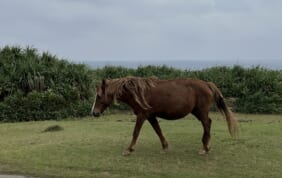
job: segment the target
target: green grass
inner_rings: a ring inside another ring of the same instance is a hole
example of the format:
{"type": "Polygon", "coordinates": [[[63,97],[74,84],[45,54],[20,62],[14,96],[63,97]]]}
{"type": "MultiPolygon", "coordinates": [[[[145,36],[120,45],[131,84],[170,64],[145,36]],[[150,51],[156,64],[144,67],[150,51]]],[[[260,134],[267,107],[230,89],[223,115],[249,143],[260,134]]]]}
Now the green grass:
{"type": "Polygon", "coordinates": [[[163,131],[169,142],[169,150],[167,154],[160,154],[162,144],[147,121],[144,125],[137,143],[135,153],[127,157],[122,156],[122,152],[129,145],[134,125],[134,115],[118,114],[114,115],[104,115],[98,119],[88,118],[77,120],[12,123],[0,123],[0,173],[11,174],[20,174],[44,177],[117,177],[123,178],[128,177],[184,177],[207,177],[211,178],[228,177],[281,177],[282,173],[282,115],[236,115],[240,122],[240,136],[237,140],[229,137],[225,120],[219,114],[210,114],[213,119],[212,132],[212,149],[209,155],[203,156],[198,155],[198,151],[201,147],[202,128],[199,122],[191,116],[177,121],[159,121],[163,131]],[[42,132],[47,128],[55,125],[61,126],[63,130],[52,132],[42,132]]]}

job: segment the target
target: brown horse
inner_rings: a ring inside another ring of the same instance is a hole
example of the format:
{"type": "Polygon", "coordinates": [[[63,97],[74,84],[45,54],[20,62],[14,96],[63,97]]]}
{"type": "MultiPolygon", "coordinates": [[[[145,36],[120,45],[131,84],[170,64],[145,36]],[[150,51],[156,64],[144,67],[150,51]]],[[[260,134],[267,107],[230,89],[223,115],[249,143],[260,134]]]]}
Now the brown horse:
{"type": "Polygon", "coordinates": [[[124,155],[129,155],[133,150],[141,128],[145,120],[148,120],[159,137],[164,151],[168,148],[168,143],[162,132],[156,117],[170,120],[174,120],[182,118],[191,112],[202,124],[204,131],[202,138],[203,148],[200,152],[200,154],[206,154],[210,149],[210,130],[212,121],[209,117],[208,114],[213,101],[215,101],[217,107],[220,112],[225,115],[227,122],[229,131],[232,136],[236,135],[237,125],[232,113],[225,104],[222,94],[215,84],[213,83],[195,79],[160,80],[154,77],[150,78],[128,77],[109,80],[102,80],[102,83],[97,86],[97,94],[91,111],[94,116],[98,116],[115,100],[126,103],[128,105],[132,108],[137,117],[132,140],[124,155]]]}

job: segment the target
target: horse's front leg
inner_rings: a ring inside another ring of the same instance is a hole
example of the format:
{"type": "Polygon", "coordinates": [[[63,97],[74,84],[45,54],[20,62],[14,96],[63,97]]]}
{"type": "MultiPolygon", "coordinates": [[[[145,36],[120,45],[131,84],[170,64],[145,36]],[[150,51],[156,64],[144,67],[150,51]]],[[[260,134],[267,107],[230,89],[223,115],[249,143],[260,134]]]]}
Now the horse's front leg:
{"type": "Polygon", "coordinates": [[[134,130],[132,140],[129,146],[123,153],[123,155],[130,155],[134,150],[134,148],[133,148],[135,145],[141,129],[143,124],[146,119],[144,116],[140,115],[138,115],[136,121],[134,130]]]}

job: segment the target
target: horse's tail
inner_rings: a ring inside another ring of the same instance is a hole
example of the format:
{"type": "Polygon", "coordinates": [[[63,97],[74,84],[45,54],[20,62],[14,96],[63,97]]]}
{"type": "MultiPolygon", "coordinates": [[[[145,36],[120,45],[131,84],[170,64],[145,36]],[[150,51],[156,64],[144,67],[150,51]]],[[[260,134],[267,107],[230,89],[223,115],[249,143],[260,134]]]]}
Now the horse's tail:
{"type": "Polygon", "coordinates": [[[224,100],[223,96],[221,92],[215,84],[211,82],[208,82],[208,85],[209,87],[212,91],[214,96],[214,100],[216,104],[217,109],[224,115],[225,115],[225,119],[226,118],[229,131],[229,132],[233,138],[234,137],[238,135],[238,126],[237,121],[234,116],[231,110],[229,109],[224,101],[224,100]]]}

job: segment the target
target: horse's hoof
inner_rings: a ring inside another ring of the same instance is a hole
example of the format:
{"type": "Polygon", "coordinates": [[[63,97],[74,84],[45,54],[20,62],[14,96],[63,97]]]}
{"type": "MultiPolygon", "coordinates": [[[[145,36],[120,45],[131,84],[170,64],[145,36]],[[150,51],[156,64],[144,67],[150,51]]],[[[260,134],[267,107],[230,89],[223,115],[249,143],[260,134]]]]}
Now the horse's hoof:
{"type": "Polygon", "coordinates": [[[207,155],[209,153],[207,151],[203,149],[204,150],[201,150],[197,153],[200,155],[207,155]]]}
{"type": "Polygon", "coordinates": [[[123,156],[127,156],[131,155],[132,151],[126,150],[122,153],[123,156]]]}
{"type": "Polygon", "coordinates": [[[160,152],[160,154],[167,154],[168,150],[166,147],[164,150],[163,148],[160,152]]]}

